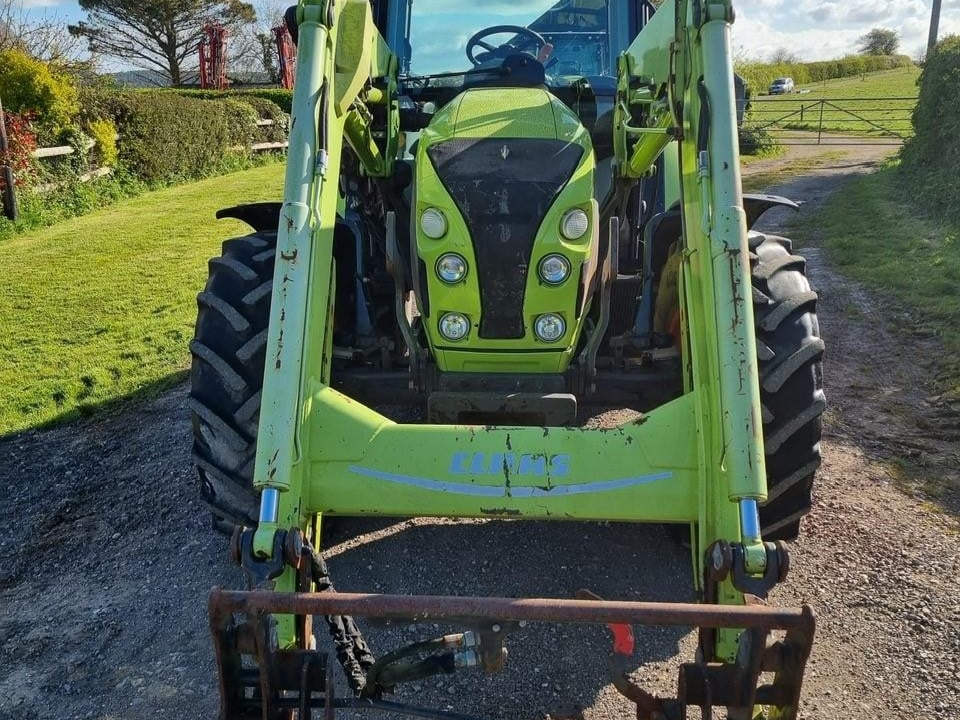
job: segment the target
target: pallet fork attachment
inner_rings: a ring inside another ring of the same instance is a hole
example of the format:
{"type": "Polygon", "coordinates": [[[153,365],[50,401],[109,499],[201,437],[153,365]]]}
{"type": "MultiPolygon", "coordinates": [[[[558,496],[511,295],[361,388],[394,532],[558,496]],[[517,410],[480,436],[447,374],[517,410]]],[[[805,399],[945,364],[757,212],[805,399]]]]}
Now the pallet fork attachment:
{"type": "MultiPolygon", "coordinates": [[[[617,638],[609,662],[611,680],[622,694],[636,704],[639,720],[682,720],[688,706],[700,707],[703,718],[713,718],[713,707],[728,707],[728,717],[754,718],[754,706],[769,706],[767,719],[790,720],[796,719],[803,674],[814,636],[815,621],[811,608],[787,609],[758,605],[732,606],[567,599],[525,599],[325,593],[285,593],[213,589],[209,602],[210,620],[221,681],[222,717],[274,720],[285,710],[299,710],[301,720],[313,717],[335,718],[338,710],[386,710],[412,717],[466,718],[462,715],[383,701],[381,692],[365,692],[356,698],[337,698],[333,691],[330,660],[325,653],[312,649],[281,649],[276,647],[272,621],[273,613],[301,616],[352,616],[409,623],[427,622],[469,628],[466,632],[446,636],[438,647],[446,654],[435,665],[443,672],[472,665],[495,670],[502,664],[504,640],[512,629],[539,622],[607,624],[617,638]],[[696,627],[703,631],[725,628],[745,628],[742,649],[734,663],[688,662],[680,666],[676,698],[660,698],[644,691],[626,676],[633,647],[631,626],[635,624],[696,627]],[[256,657],[258,671],[245,670],[242,656],[256,657]],[[470,653],[455,650],[467,635],[470,653]],[[783,638],[773,639],[774,631],[783,631],[783,638]]],[[[406,680],[424,677],[413,673],[406,680]]]]}

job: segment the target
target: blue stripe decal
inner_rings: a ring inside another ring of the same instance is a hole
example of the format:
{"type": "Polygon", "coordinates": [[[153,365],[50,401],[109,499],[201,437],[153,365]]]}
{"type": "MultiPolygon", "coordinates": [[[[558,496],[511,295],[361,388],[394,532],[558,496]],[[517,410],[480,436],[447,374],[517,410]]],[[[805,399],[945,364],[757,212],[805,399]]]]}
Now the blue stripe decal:
{"type": "Polygon", "coordinates": [[[551,487],[499,486],[447,482],[390,473],[354,465],[348,467],[351,473],[384,481],[432,491],[479,497],[510,497],[514,498],[555,497],[606,492],[618,490],[673,478],[673,473],[668,471],[644,476],[570,485],[560,485],[551,487]]]}

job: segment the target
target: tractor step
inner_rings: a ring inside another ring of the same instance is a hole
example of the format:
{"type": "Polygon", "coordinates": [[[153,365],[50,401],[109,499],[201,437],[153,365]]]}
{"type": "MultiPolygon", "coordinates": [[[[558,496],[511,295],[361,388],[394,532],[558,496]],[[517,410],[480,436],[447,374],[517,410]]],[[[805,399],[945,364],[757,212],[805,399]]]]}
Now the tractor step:
{"type": "Polygon", "coordinates": [[[415,717],[468,718],[462,715],[382,701],[382,692],[401,682],[424,677],[428,671],[450,673],[459,668],[480,667],[489,672],[501,670],[506,656],[503,641],[510,632],[531,622],[549,622],[605,624],[614,632],[615,644],[609,660],[610,678],[619,691],[637,705],[638,719],[682,720],[688,706],[700,707],[702,718],[713,718],[712,707],[729,707],[729,717],[753,717],[754,706],[777,708],[772,717],[787,720],[796,718],[804,669],[813,641],[815,621],[811,608],[778,608],[754,604],[741,606],[572,599],[522,599],[471,597],[390,595],[325,592],[280,593],[269,591],[230,591],[217,588],[210,594],[209,609],[221,688],[222,720],[253,717],[274,720],[287,710],[299,710],[301,720],[309,718],[313,709],[323,712],[325,718],[335,718],[337,709],[388,711],[415,717]],[[372,664],[360,698],[335,698],[327,654],[313,650],[287,650],[275,648],[274,615],[345,617],[352,616],[416,623],[420,622],[453,624],[469,630],[393,651],[372,664]],[[680,666],[677,698],[662,699],[639,688],[626,676],[633,647],[633,624],[683,626],[702,629],[741,628],[746,630],[736,662],[694,662],[680,666]],[[409,658],[424,654],[428,650],[438,653],[415,663],[409,658]],[[258,669],[246,668],[243,659],[255,658],[258,669]]]}

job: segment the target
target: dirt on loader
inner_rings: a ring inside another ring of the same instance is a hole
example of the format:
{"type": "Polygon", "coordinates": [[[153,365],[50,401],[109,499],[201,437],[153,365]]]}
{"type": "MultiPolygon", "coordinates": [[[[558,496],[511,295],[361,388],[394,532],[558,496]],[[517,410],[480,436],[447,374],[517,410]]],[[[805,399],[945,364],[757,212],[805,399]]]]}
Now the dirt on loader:
{"type": "MultiPolygon", "coordinates": [[[[228,560],[225,539],[211,533],[191,465],[187,389],[183,387],[123,415],[16,436],[0,443],[0,718],[15,720],[87,718],[117,720],[215,718],[218,704],[205,598],[211,586],[241,587],[241,574],[228,560]]],[[[824,369],[829,408],[814,507],[792,552],[791,578],[769,598],[776,605],[811,603],[818,615],[818,632],[807,674],[800,716],[813,720],[958,718],[960,701],[960,497],[947,495],[934,502],[925,491],[960,474],[960,409],[932,396],[927,382],[942,350],[934,338],[887,331],[887,308],[856,284],[834,273],[815,242],[798,250],[808,258],[810,278],[820,294],[820,316],[828,353],[824,369]]],[[[692,600],[688,553],[660,527],[607,524],[515,523],[507,521],[351,521],[349,536],[335,533],[327,553],[334,582],[342,591],[570,597],[581,587],[613,599],[692,600]]],[[[530,626],[510,637],[507,670],[489,679],[467,671],[400,688],[396,700],[514,720],[634,718],[636,710],[610,686],[605,669],[611,642],[603,626],[530,626]]],[[[799,223],[854,174],[868,172],[891,148],[887,147],[823,148],[823,164],[768,190],[804,201],[799,223]]],[[[651,689],[673,693],[677,663],[693,659],[696,635],[680,629],[655,628],[638,631],[635,677],[651,689]]],[[[363,623],[375,653],[437,632],[431,625],[379,628],[363,623]]],[[[762,219],[762,229],[775,232],[794,220],[789,210],[775,210],[762,219]]],[[[748,167],[747,174],[777,172],[795,160],[794,155],[748,167]]],[[[590,420],[593,424],[617,422],[616,412],[590,420]]],[[[802,148],[807,163],[816,152],[802,148]]]]}

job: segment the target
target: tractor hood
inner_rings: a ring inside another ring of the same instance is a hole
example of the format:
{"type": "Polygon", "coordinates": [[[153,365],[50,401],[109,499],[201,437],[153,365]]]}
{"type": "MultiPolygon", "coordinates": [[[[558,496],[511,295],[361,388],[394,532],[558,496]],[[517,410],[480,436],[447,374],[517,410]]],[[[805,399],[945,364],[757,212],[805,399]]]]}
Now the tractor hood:
{"type": "Polygon", "coordinates": [[[589,133],[566,105],[541,88],[485,88],[466,91],[438,112],[421,138],[417,152],[416,207],[413,232],[420,268],[417,291],[428,337],[441,370],[468,372],[563,372],[576,348],[596,261],[598,238],[597,204],[593,196],[594,157],[589,133]],[[452,313],[457,321],[453,326],[442,318],[452,313]],[[541,332],[547,322],[551,332],[541,332]]]}

